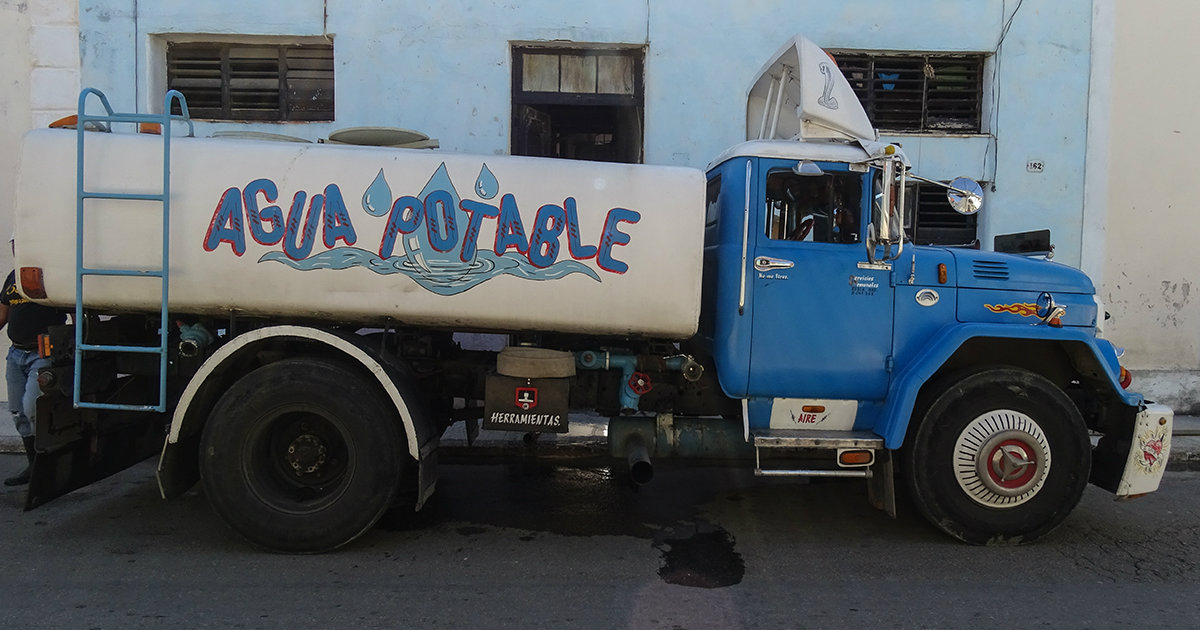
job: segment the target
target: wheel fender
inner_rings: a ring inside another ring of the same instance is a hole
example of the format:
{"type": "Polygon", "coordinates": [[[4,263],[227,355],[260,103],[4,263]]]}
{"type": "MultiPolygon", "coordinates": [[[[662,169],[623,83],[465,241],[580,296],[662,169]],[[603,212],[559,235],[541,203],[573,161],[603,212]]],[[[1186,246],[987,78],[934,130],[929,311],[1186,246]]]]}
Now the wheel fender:
{"type": "Polygon", "coordinates": [[[431,461],[439,443],[434,421],[415,402],[420,400],[413,386],[398,374],[351,340],[326,330],[305,326],[281,325],[261,328],[240,335],[226,343],[206,359],[184,389],[173,411],[172,420],[158,468],[160,490],[165,497],[175,493],[164,484],[164,473],[168,473],[169,462],[185,462],[192,458],[185,457],[171,458],[171,451],[180,445],[182,436],[198,433],[197,426],[205,420],[207,410],[198,408],[201,390],[211,377],[224,372],[232,359],[249,346],[269,339],[282,338],[295,338],[319,343],[360,364],[371,373],[395,408],[405,430],[408,456],[421,463],[418,508],[432,492],[435,479],[435,466],[424,464],[431,461]]]}
{"type": "Polygon", "coordinates": [[[1116,354],[1106,340],[1096,338],[1083,329],[1053,328],[1046,326],[1012,326],[989,324],[970,323],[951,325],[943,328],[931,338],[917,355],[902,368],[892,380],[883,412],[875,430],[884,438],[887,448],[898,449],[904,441],[920,389],[955,353],[966,342],[975,338],[1039,339],[1051,342],[1065,342],[1081,344],[1087,347],[1103,370],[1112,389],[1125,404],[1135,408],[1143,402],[1143,396],[1122,389],[1119,384],[1118,366],[1108,358],[1116,354]]]}

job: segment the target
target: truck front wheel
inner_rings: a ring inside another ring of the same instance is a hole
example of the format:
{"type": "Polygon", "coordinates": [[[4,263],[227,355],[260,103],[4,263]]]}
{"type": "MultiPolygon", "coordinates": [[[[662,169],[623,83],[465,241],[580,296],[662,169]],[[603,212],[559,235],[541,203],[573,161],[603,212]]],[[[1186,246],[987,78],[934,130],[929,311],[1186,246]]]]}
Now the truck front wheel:
{"type": "Polygon", "coordinates": [[[328,551],[349,542],[369,529],[389,507],[400,481],[402,435],[391,406],[371,383],[338,363],[310,358],[285,360],[260,367],[237,381],[215,405],[205,426],[201,442],[200,473],[208,500],[225,522],[255,545],[277,551],[306,553],[328,551]]]}
{"type": "Polygon", "coordinates": [[[1019,368],[997,368],[975,373],[947,386],[929,406],[906,450],[904,470],[916,507],[930,522],[952,536],[972,544],[1013,544],[1034,541],[1060,524],[1079,501],[1089,478],[1091,450],[1086,427],[1073,402],[1051,382],[1037,374],[1019,368]]]}

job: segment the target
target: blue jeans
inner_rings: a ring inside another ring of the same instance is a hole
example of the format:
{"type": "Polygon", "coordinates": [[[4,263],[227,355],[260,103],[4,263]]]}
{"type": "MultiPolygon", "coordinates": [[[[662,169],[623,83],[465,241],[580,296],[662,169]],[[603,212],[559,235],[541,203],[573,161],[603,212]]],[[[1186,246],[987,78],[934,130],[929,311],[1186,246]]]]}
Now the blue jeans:
{"type": "Polygon", "coordinates": [[[33,437],[36,403],[40,390],[37,381],[39,369],[51,365],[50,360],[39,356],[36,350],[22,350],[11,346],[7,356],[7,365],[6,374],[8,390],[8,405],[17,431],[22,438],[33,437]]]}

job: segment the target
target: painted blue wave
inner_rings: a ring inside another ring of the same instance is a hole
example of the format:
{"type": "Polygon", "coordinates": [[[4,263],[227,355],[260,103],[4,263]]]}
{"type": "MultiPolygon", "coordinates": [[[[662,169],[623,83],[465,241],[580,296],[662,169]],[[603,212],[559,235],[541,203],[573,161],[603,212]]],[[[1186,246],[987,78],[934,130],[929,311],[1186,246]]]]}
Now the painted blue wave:
{"type": "Polygon", "coordinates": [[[400,273],[410,277],[425,289],[443,296],[457,295],[499,275],[511,275],[524,279],[541,281],[558,279],[574,273],[582,273],[600,283],[599,275],[591,268],[576,260],[563,260],[545,268],[536,267],[520,254],[511,251],[499,256],[490,250],[479,250],[473,263],[426,261],[427,268],[416,265],[405,255],[383,259],[373,252],[353,247],[341,247],[315,254],[301,260],[292,260],[279,250],[265,253],[258,262],[275,261],[299,270],[328,269],[341,270],[354,267],[363,267],[382,275],[400,273]]]}

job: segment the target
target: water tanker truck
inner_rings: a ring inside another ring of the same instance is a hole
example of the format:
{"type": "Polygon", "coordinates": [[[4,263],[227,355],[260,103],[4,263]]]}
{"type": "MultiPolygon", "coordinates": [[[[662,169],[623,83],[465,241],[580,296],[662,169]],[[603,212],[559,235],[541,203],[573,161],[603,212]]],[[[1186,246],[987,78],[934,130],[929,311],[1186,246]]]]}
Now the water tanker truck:
{"type": "MultiPolygon", "coordinates": [[[[41,340],[52,365],[39,374],[35,459],[26,505],[30,509],[157,454],[162,495],[176,496],[198,483],[221,518],[254,545],[286,552],[326,551],[351,542],[392,508],[419,509],[436,488],[439,442],[452,425],[537,434],[569,431],[573,413],[607,418],[608,453],[638,482],[648,482],[659,459],[731,460],[765,476],[861,478],[874,504],[894,515],[898,483],[929,522],[957,539],[976,544],[1033,541],[1063,522],[1090,481],[1123,499],[1156,490],[1169,451],[1172,411],[1128,390],[1115,347],[1100,334],[1105,312],[1088,277],[1074,268],[1031,257],[907,243],[899,214],[911,168],[901,147],[880,141],[846,80],[824,50],[797,36],[764,67],[747,94],[747,141],[727,149],[703,172],[693,169],[335,144],[193,137],[183,95],[168,92],[160,114],[117,114],[101,92],[84,90],[73,129],[35,129],[24,138],[14,209],[17,276],[23,295],[74,314],[41,340]]],[[[946,184],[951,203],[963,213],[979,210],[982,190],[969,180],[946,184]]]]}

